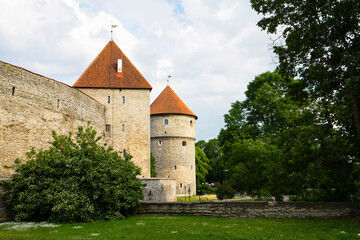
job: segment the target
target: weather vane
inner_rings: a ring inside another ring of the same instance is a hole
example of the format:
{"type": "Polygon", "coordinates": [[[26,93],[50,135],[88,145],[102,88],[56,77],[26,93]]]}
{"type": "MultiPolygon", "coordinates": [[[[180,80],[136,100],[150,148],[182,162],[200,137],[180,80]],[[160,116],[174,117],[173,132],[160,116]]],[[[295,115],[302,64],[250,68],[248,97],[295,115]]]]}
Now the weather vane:
{"type": "Polygon", "coordinates": [[[171,77],[171,75],[168,75],[167,81],[167,85],[169,85],[169,81],[171,77]]]}
{"type": "Polygon", "coordinates": [[[113,39],[113,28],[115,28],[119,25],[115,25],[111,24],[111,42],[113,39]]]}

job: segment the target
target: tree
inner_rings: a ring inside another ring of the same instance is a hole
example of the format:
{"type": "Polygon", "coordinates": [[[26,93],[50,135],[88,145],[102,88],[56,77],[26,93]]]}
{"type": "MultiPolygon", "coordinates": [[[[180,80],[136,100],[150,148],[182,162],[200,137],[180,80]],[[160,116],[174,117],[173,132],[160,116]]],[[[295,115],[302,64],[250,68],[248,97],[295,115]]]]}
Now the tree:
{"type": "Polygon", "coordinates": [[[201,148],[195,146],[195,150],[196,170],[196,182],[197,190],[201,192],[202,186],[205,182],[206,176],[211,168],[209,164],[209,160],[201,148]]]}
{"type": "Polygon", "coordinates": [[[16,213],[16,221],[56,221],[60,222],[83,221],[89,221],[101,219],[115,219],[123,217],[136,206],[143,197],[141,181],[135,177],[140,174],[140,169],[130,161],[131,156],[127,154],[123,160],[119,153],[107,146],[98,144],[100,137],[96,137],[96,131],[89,125],[85,128],[80,126],[74,139],[71,132],[67,135],[57,135],[55,131],[52,132],[53,140],[49,149],[39,150],[32,149],[27,155],[27,160],[24,164],[20,159],[16,160],[14,167],[16,172],[8,182],[9,189],[5,194],[7,204],[11,206],[16,213]]]}
{"type": "Polygon", "coordinates": [[[233,189],[228,181],[224,181],[223,184],[217,183],[216,186],[215,193],[217,197],[218,200],[231,199],[234,197],[236,191],[233,189]]]}
{"type": "Polygon", "coordinates": [[[155,169],[156,161],[155,156],[154,158],[152,153],[151,151],[150,156],[150,174],[152,178],[154,178],[157,176],[156,167],[155,169]]]}
{"type": "Polygon", "coordinates": [[[228,177],[233,187],[240,191],[259,197],[266,191],[280,201],[282,194],[296,194],[301,200],[334,201],[354,201],[360,189],[356,190],[356,179],[360,170],[358,165],[351,161],[340,161],[334,156],[332,146],[336,147],[345,153],[348,149],[348,140],[337,129],[323,121],[319,114],[322,110],[322,106],[308,97],[307,90],[302,83],[302,81],[283,76],[277,72],[273,73],[267,72],[256,77],[248,86],[245,101],[233,103],[229,113],[225,115],[225,128],[219,133],[219,142],[223,153],[221,158],[229,170],[228,177]],[[307,192],[310,188],[312,193],[310,198],[307,192]]]}
{"type": "Polygon", "coordinates": [[[251,0],[253,9],[264,16],[257,25],[269,33],[276,33],[280,35],[279,42],[275,42],[274,51],[279,56],[279,71],[291,76],[297,75],[301,77],[312,98],[321,106],[323,122],[338,128],[337,131],[351,142],[351,146],[348,146],[346,153],[334,145],[328,145],[333,149],[333,153],[339,160],[352,161],[359,161],[360,147],[360,1],[352,0],[322,0],[318,1],[308,0],[299,1],[293,0],[251,0]]]}
{"type": "Polygon", "coordinates": [[[201,140],[196,143],[196,146],[202,149],[209,160],[209,163],[211,168],[206,176],[206,182],[209,183],[223,182],[225,179],[225,169],[223,163],[220,158],[221,154],[221,149],[219,145],[218,139],[214,138],[207,141],[201,140]]]}

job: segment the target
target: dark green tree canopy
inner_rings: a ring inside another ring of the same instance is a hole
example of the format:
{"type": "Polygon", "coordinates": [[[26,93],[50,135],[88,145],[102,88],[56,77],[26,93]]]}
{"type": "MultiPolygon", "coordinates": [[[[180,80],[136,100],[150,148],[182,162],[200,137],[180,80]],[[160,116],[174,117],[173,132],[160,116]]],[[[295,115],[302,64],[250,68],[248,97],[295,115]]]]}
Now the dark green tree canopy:
{"type": "Polygon", "coordinates": [[[225,115],[225,128],[220,131],[219,138],[219,144],[222,150],[221,160],[228,170],[226,177],[237,191],[260,197],[271,195],[280,200],[282,194],[295,194],[300,200],[323,201],[353,201],[357,199],[360,193],[358,173],[359,175],[360,165],[353,159],[346,159],[340,156],[345,156],[355,148],[349,139],[345,136],[341,130],[326,122],[320,113],[324,112],[322,105],[308,97],[307,89],[303,86],[302,81],[283,76],[277,72],[272,73],[266,72],[256,77],[248,86],[245,100],[233,103],[229,113],[225,115]]]}
{"type": "Polygon", "coordinates": [[[281,72],[291,76],[300,76],[303,80],[312,97],[322,104],[325,113],[333,116],[326,119],[330,124],[335,125],[343,130],[343,134],[347,134],[353,143],[355,140],[358,148],[360,144],[360,1],[356,0],[251,0],[253,9],[264,16],[257,25],[271,33],[276,33],[280,35],[279,41],[274,43],[274,52],[279,56],[279,68],[281,72]]]}
{"type": "Polygon", "coordinates": [[[209,164],[210,163],[209,160],[201,148],[195,146],[195,151],[196,169],[196,182],[198,191],[200,188],[201,190],[201,186],[204,182],[205,183],[206,176],[211,168],[209,164]]]}
{"type": "Polygon", "coordinates": [[[76,221],[89,221],[101,219],[112,219],[121,218],[127,214],[136,206],[143,197],[141,181],[135,177],[140,174],[140,169],[130,161],[131,155],[126,155],[124,160],[120,154],[109,147],[99,144],[100,137],[96,137],[96,131],[90,126],[86,128],[80,126],[74,138],[71,133],[67,135],[58,135],[53,131],[53,140],[49,149],[39,150],[32,149],[27,155],[27,161],[23,164],[18,158],[14,167],[16,172],[7,183],[9,188],[5,195],[7,202],[14,210],[16,214],[16,220],[69,222],[76,221]]]}

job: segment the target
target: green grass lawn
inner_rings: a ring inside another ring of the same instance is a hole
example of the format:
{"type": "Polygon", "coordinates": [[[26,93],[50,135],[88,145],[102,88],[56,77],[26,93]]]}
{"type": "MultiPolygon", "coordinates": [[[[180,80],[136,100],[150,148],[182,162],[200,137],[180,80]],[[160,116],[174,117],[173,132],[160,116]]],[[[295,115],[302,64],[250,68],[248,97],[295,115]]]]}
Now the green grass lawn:
{"type": "Polygon", "coordinates": [[[126,219],[115,221],[105,221],[86,223],[60,224],[58,225],[44,223],[40,224],[22,223],[18,224],[14,223],[0,223],[0,239],[4,240],[9,239],[117,239],[144,239],[148,240],[175,239],[202,239],[206,240],[217,239],[250,240],[267,240],[271,239],[296,240],[304,239],[309,240],[330,240],[334,239],[343,240],[360,240],[360,223],[354,219],[337,219],[333,220],[315,219],[237,219],[184,216],[133,216],[126,219]]]}

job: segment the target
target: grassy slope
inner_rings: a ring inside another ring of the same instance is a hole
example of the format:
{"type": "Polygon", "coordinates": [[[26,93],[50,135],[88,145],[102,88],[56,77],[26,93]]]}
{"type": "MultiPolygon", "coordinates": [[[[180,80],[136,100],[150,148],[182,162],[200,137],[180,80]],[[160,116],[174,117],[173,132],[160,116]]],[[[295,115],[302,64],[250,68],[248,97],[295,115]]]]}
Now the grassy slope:
{"type": "Polygon", "coordinates": [[[208,240],[215,239],[258,240],[282,239],[291,240],[297,240],[304,239],[309,240],[356,239],[360,239],[360,225],[357,220],[349,219],[330,220],[312,219],[235,219],[200,217],[183,217],[178,216],[174,217],[160,216],[134,216],[123,220],[86,223],[62,224],[56,227],[44,227],[30,228],[22,231],[11,229],[11,225],[7,224],[0,224],[0,239],[101,239],[152,239],[156,240],[167,239],[204,239],[208,240]]]}

